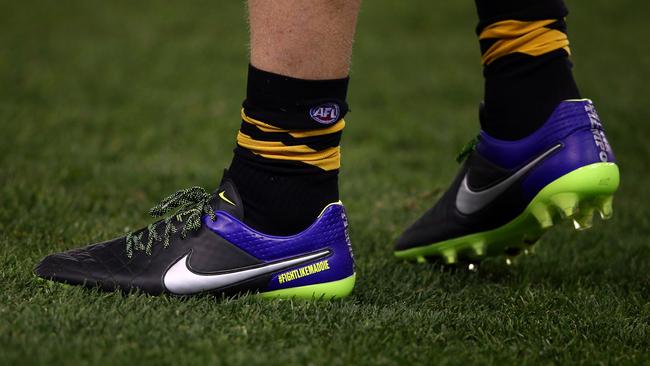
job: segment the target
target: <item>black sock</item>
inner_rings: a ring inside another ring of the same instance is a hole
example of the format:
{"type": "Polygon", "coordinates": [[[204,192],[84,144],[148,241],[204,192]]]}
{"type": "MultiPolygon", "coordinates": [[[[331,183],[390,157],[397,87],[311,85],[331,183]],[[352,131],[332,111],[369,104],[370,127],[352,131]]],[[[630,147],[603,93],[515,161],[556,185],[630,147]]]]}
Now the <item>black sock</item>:
{"type": "Polygon", "coordinates": [[[485,87],[485,105],[481,121],[481,128],[494,137],[507,140],[521,139],[538,129],[548,118],[560,102],[567,99],[579,99],[580,95],[572,74],[566,30],[565,18],[568,12],[562,0],[506,0],[502,1],[484,0],[476,0],[479,17],[477,33],[481,38],[480,42],[484,65],[485,87]],[[497,42],[502,42],[503,50],[498,49],[497,42]],[[489,32],[500,26],[499,32],[489,32]]]}
{"type": "Polygon", "coordinates": [[[297,233],[310,225],[327,204],[338,201],[338,171],[340,163],[339,144],[342,129],[345,123],[342,119],[348,110],[346,99],[348,79],[326,80],[302,80],[271,73],[249,66],[247,97],[243,104],[242,125],[237,139],[238,145],[228,173],[236,184],[244,205],[244,220],[246,224],[264,233],[276,235],[287,235],[297,233]]]}

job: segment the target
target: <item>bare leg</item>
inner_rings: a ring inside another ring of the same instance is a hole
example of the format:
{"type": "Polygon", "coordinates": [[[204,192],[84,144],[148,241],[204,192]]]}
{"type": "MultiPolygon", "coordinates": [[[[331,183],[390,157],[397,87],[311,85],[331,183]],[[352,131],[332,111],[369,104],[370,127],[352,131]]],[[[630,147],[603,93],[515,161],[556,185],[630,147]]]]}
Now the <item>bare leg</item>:
{"type": "Polygon", "coordinates": [[[361,0],[249,0],[251,43],[251,64],[259,69],[296,78],[317,80],[345,78],[348,73],[357,16],[361,0]]]}

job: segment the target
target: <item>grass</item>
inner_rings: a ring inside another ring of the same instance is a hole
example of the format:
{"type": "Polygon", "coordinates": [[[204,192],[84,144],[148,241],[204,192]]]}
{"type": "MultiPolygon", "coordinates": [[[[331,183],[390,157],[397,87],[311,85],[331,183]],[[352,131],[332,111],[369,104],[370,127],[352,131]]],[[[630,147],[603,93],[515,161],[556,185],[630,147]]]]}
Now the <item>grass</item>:
{"type": "Polygon", "coordinates": [[[477,273],[445,270],[435,265],[413,265],[393,260],[390,245],[402,229],[432,203],[456,173],[455,153],[477,131],[476,108],[482,94],[478,47],[473,30],[476,19],[473,3],[368,1],[362,10],[352,72],[349,124],[344,137],[341,193],[349,211],[359,277],[353,296],[336,302],[265,301],[253,297],[220,301],[207,297],[188,299],[104,293],[38,281],[31,273],[34,264],[46,254],[105,239],[149,223],[145,213],[153,203],[178,188],[194,185],[214,187],[231,156],[245,82],[247,36],[243,3],[237,2],[70,1],[44,2],[30,1],[0,3],[0,365],[135,364],[484,364],[650,364],[650,213],[647,202],[650,119],[650,54],[646,45],[648,2],[638,0],[571,2],[569,24],[577,79],[585,96],[594,98],[620,162],[623,184],[616,199],[614,220],[579,234],[567,224],[546,234],[535,255],[523,258],[511,268],[498,259],[486,261],[477,273]]]}

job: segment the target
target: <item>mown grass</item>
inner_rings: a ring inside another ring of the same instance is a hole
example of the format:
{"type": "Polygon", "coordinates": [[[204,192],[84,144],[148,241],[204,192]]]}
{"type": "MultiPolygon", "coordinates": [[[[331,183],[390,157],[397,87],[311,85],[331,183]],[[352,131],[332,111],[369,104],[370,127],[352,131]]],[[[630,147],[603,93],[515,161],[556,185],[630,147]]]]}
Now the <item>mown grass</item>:
{"type": "Polygon", "coordinates": [[[147,223],[146,211],[154,202],[178,188],[193,185],[214,187],[231,156],[245,82],[247,36],[243,3],[237,2],[67,1],[0,3],[0,360],[0,364],[311,364],[485,364],[582,363],[587,364],[650,363],[650,216],[647,200],[650,117],[650,54],[646,46],[648,2],[638,0],[571,2],[569,24],[577,78],[584,95],[595,100],[621,165],[623,183],[615,204],[615,219],[586,233],[575,233],[568,224],[546,234],[535,256],[522,258],[517,266],[507,267],[498,259],[486,261],[477,273],[445,270],[435,265],[413,265],[394,261],[390,250],[394,237],[440,195],[456,171],[455,153],[477,131],[476,108],[483,92],[472,2],[420,2],[366,1],[361,15],[353,65],[350,98],[352,108],[343,142],[342,197],[349,210],[359,276],[354,294],[345,300],[330,302],[264,301],[253,297],[222,300],[207,297],[188,299],[103,293],[36,280],[31,271],[38,259],[49,253],[108,238],[147,223]]]}

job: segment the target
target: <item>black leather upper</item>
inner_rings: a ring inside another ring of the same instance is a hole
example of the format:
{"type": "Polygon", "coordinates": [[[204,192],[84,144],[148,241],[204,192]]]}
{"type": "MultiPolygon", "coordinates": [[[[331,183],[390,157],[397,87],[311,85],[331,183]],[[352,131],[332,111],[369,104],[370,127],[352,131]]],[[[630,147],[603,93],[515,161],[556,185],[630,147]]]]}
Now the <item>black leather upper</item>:
{"type": "MultiPolygon", "coordinates": [[[[126,254],[126,238],[122,237],[107,241],[47,256],[36,266],[35,273],[41,277],[70,284],[98,287],[105,290],[113,290],[119,288],[125,290],[138,289],[151,294],[158,294],[166,291],[163,282],[164,275],[171,265],[191,251],[189,267],[200,272],[224,271],[258,264],[262,262],[250,255],[203,226],[195,232],[189,232],[185,239],[181,238],[180,229],[181,223],[174,220],[174,224],[179,230],[170,236],[170,245],[166,247],[160,242],[154,243],[149,254],[141,250],[134,250],[131,259],[126,254]]],[[[240,198],[234,185],[230,180],[224,179],[219,189],[214,192],[211,202],[213,208],[227,212],[235,217],[242,219],[244,214],[240,198]],[[218,197],[221,192],[236,205],[231,204],[218,197]]],[[[254,291],[266,283],[264,279],[257,279],[242,285],[247,289],[254,291]]],[[[142,242],[147,243],[146,230],[142,229],[135,233],[143,232],[142,242]]],[[[162,232],[162,225],[157,229],[162,232]]]]}
{"type": "Polygon", "coordinates": [[[432,208],[427,211],[399,237],[395,245],[395,250],[403,250],[415,247],[433,244],[438,242],[496,228],[507,223],[523,212],[528,203],[523,198],[521,179],[513,184],[497,198],[475,213],[468,215],[461,213],[456,207],[456,198],[459,188],[466,173],[468,172],[468,186],[473,190],[482,190],[487,189],[511,175],[512,172],[496,166],[481,156],[477,152],[473,152],[464,163],[450,187],[432,208]]]}

